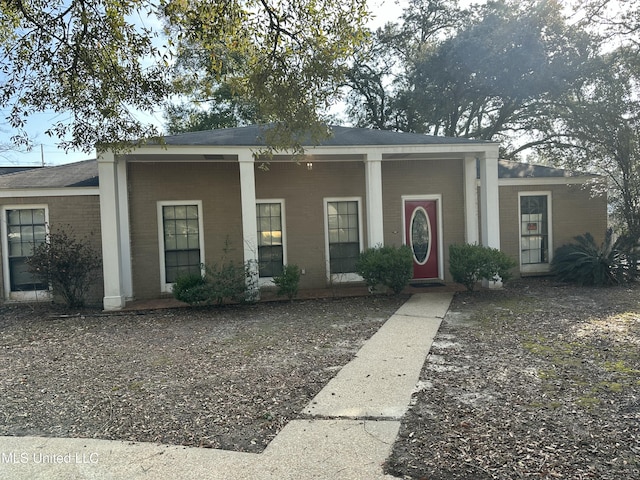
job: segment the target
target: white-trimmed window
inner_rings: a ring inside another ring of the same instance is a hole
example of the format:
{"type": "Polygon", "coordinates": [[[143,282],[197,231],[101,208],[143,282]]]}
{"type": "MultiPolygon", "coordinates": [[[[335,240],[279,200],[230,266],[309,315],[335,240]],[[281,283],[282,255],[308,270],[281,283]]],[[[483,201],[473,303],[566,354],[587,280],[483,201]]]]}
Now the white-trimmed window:
{"type": "Polygon", "coordinates": [[[32,255],[35,246],[46,242],[48,219],[48,210],[46,205],[21,205],[19,206],[6,206],[2,208],[3,223],[2,235],[3,251],[3,276],[5,285],[6,299],[14,299],[35,300],[43,292],[49,292],[47,282],[30,272],[26,262],[27,258],[32,255]]]}
{"type": "Polygon", "coordinates": [[[549,270],[552,253],[551,208],[551,192],[520,192],[519,197],[520,256],[521,271],[526,272],[544,272],[549,270]]]}
{"type": "Polygon", "coordinates": [[[158,202],[158,214],[161,278],[162,290],[170,292],[173,284],[181,276],[202,273],[202,267],[204,260],[202,213],[202,206],[201,201],[171,201],[167,202],[158,202]]]}
{"type": "Polygon", "coordinates": [[[327,273],[329,278],[335,281],[351,281],[360,280],[355,268],[359,255],[362,250],[362,231],[361,198],[329,198],[324,200],[325,218],[326,251],[327,259],[327,273]]]}
{"type": "Polygon", "coordinates": [[[284,200],[279,199],[277,200],[258,200],[256,205],[258,250],[259,278],[270,278],[282,274],[283,268],[286,262],[285,225],[284,200]]]}

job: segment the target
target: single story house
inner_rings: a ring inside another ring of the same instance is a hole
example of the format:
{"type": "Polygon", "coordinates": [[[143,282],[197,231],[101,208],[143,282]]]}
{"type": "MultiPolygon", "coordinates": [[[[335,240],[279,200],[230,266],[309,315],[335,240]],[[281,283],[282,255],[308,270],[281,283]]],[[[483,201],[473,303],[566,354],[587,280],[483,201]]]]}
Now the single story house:
{"type": "Polygon", "coordinates": [[[124,154],[102,153],[96,160],[0,176],[0,206],[2,210],[2,288],[5,300],[32,297],[44,286],[21,281],[27,242],[42,241],[46,225],[71,224],[76,232],[100,232],[103,263],[102,303],[106,310],[120,309],[131,299],[150,299],[170,294],[175,277],[185,272],[199,272],[202,263],[217,263],[224,257],[240,261],[252,261],[261,284],[267,284],[287,264],[296,264],[302,269],[301,288],[323,288],[330,284],[358,282],[353,266],[360,251],[378,245],[409,245],[414,253],[414,280],[449,282],[448,247],[456,243],[478,243],[503,250],[518,261],[521,274],[547,273],[554,249],[587,231],[600,238],[607,228],[607,204],[605,196],[594,196],[588,186],[597,177],[573,174],[563,170],[498,160],[498,143],[345,127],[332,127],[332,136],[318,146],[309,146],[302,161],[281,153],[264,158],[263,127],[251,126],[167,136],[162,144],[148,143],[124,154]]]}

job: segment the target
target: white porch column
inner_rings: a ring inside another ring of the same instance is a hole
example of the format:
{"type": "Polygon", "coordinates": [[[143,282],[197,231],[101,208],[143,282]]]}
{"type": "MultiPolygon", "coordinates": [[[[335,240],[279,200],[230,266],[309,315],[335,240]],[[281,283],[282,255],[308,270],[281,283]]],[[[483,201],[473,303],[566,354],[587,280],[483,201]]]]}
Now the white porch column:
{"type": "Polygon", "coordinates": [[[500,248],[499,198],[498,179],[498,151],[497,147],[492,151],[487,151],[484,156],[480,158],[480,173],[481,191],[480,195],[481,205],[482,237],[482,245],[498,249],[500,248]]]}
{"type": "Polygon", "coordinates": [[[238,156],[240,175],[241,203],[243,235],[244,262],[250,264],[250,276],[247,280],[249,288],[255,288],[255,290],[249,292],[250,296],[258,294],[258,249],[256,203],[255,174],[254,170],[255,166],[253,154],[248,150],[245,152],[241,152],[238,156]]]}
{"type": "Polygon", "coordinates": [[[122,283],[123,291],[126,300],[133,299],[132,272],[129,213],[128,198],[127,163],[122,158],[116,165],[116,170],[118,185],[117,184],[119,198],[118,205],[119,211],[120,239],[122,283]]]}
{"type": "Polygon", "coordinates": [[[464,189],[465,211],[465,241],[469,244],[480,244],[479,231],[479,221],[477,195],[477,160],[475,155],[464,157],[464,189]]]}
{"type": "Polygon", "coordinates": [[[119,199],[119,185],[115,158],[112,152],[106,152],[98,155],[100,204],[104,290],[103,306],[105,310],[119,310],[125,305],[126,295],[123,288],[120,212],[119,199]]]}
{"type": "Polygon", "coordinates": [[[381,165],[383,156],[379,153],[368,153],[365,159],[366,199],[367,233],[368,247],[372,248],[384,244],[383,213],[382,178],[381,165]]]}

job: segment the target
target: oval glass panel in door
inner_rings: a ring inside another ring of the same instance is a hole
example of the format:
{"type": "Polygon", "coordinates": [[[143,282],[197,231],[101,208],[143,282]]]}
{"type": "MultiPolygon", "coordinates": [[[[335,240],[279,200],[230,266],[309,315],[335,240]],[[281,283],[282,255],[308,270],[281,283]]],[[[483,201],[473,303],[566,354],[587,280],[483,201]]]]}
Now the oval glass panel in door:
{"type": "Polygon", "coordinates": [[[427,212],[423,207],[418,207],[413,212],[410,225],[411,239],[411,247],[414,257],[415,262],[420,265],[424,265],[429,257],[429,253],[431,244],[430,239],[431,235],[430,228],[430,224],[427,212]]]}

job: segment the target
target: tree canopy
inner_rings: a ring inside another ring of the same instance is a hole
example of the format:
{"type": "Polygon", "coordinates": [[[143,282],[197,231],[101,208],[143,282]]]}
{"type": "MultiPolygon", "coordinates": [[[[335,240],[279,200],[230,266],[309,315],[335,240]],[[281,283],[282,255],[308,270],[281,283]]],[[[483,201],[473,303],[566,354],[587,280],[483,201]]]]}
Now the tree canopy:
{"type": "MultiPolygon", "coordinates": [[[[207,85],[223,81],[238,97],[249,98],[264,120],[276,122],[282,127],[274,141],[288,142],[296,128],[321,125],[319,113],[321,107],[331,102],[349,60],[364,38],[363,27],[367,14],[363,0],[132,0],[125,2],[118,0],[0,0],[0,107],[9,111],[8,124],[20,132],[28,118],[37,111],[61,114],[48,133],[61,139],[64,147],[88,150],[156,135],[156,129],[140,120],[139,112],[155,112],[173,95],[181,94],[185,85],[197,85],[207,94],[207,85]],[[190,55],[206,58],[205,68],[192,71],[182,65],[181,78],[175,79],[174,58],[190,55]]],[[[27,141],[23,131],[13,139],[18,143],[27,141]]]]}
{"type": "Polygon", "coordinates": [[[566,2],[550,0],[498,0],[462,9],[455,0],[411,0],[399,22],[389,24],[377,31],[370,49],[362,52],[348,75],[348,109],[351,120],[359,126],[489,140],[500,142],[502,158],[521,160],[523,156],[575,170],[601,174],[609,180],[610,198],[622,232],[637,240],[640,236],[640,156],[638,132],[640,113],[640,1],[593,0],[579,3],[575,10],[566,2]]]}

